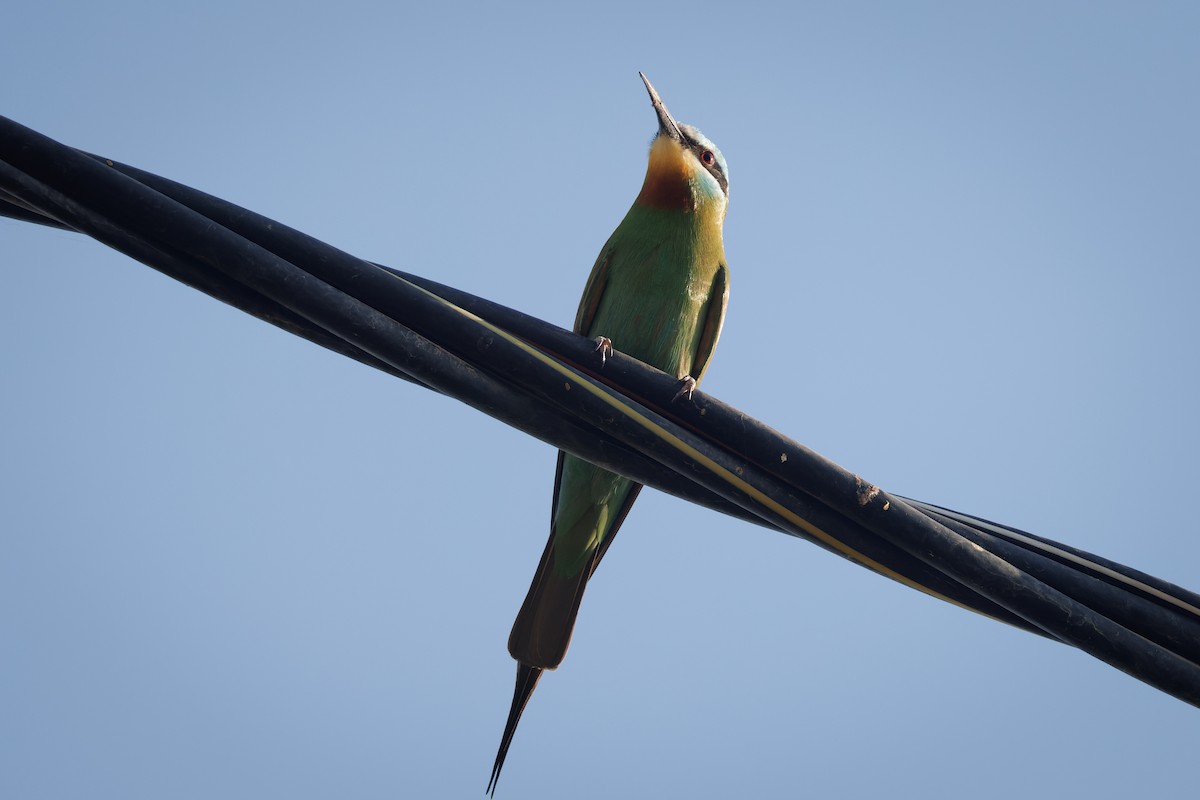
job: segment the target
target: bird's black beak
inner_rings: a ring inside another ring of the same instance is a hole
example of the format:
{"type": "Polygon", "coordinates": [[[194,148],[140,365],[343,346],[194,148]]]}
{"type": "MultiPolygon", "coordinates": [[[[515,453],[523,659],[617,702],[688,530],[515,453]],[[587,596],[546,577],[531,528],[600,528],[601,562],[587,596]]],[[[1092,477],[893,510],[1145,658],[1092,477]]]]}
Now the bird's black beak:
{"type": "Polygon", "coordinates": [[[659,135],[664,135],[681,143],[686,141],[684,136],[678,124],[668,111],[654,87],[644,73],[638,72],[643,81],[650,97],[651,102],[658,117],[659,123],[659,135]]]}

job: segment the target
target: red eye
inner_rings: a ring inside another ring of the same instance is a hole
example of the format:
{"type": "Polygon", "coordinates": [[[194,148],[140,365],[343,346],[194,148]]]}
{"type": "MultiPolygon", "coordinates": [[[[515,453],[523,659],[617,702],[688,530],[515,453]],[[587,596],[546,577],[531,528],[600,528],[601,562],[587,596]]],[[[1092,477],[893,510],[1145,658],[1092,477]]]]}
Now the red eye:
{"type": "Polygon", "coordinates": [[[715,163],[715,157],[712,151],[706,149],[701,155],[701,159],[704,164],[710,166],[715,163]]]}

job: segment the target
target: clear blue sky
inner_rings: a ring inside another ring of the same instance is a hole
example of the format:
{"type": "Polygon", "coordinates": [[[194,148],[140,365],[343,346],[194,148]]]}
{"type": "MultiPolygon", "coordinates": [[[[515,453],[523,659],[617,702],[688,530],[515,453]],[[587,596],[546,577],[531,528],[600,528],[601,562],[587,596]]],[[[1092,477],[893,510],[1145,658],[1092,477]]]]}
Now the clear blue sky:
{"type": "MultiPolygon", "coordinates": [[[[731,205],[725,233],[733,300],[706,388],[887,489],[1002,520],[1200,589],[1198,364],[1200,273],[1200,12],[1194,3],[839,4],[832,8],[693,3],[419,9],[341,2],[310,12],[291,4],[211,3],[187,13],[148,3],[26,4],[0,35],[0,112],[62,141],[175,178],[276,218],[359,255],[430,276],[568,326],[592,259],[638,190],[655,121],[636,71],[648,73],[674,113],[718,142],[731,164],[731,205]]],[[[0,219],[0,530],[0,797],[13,798],[481,797],[508,706],[514,669],[504,642],[547,535],[554,450],[456,403],[352,363],[223,306],[81,236],[0,219]]],[[[567,662],[543,681],[521,724],[497,797],[907,797],[1178,796],[1195,788],[1200,712],[1079,653],[932,600],[797,541],[646,492],[591,587],[567,662]]]]}

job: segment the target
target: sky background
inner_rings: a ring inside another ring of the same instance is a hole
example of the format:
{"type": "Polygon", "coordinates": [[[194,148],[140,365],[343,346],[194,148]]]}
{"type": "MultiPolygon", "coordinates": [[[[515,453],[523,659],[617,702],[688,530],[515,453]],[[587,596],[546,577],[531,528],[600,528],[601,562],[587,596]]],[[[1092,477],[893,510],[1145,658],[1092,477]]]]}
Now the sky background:
{"type": "MultiPolygon", "coordinates": [[[[60,141],[173,178],[265,214],[356,254],[459,287],[567,326],[596,253],[639,189],[655,119],[636,71],[649,74],[673,113],[717,141],[730,163],[731,203],[725,238],[733,290],[724,334],[703,388],[887,489],[1010,523],[1200,590],[1198,364],[1200,273],[1200,7],[1190,3],[679,4],[403,5],[212,2],[185,13],[162,3],[66,4],[26,4],[0,31],[0,112],[60,141]]],[[[83,236],[0,219],[0,797],[13,798],[481,797],[509,706],[514,670],[505,641],[546,539],[555,451],[462,405],[327,352],[205,297],[83,236]]],[[[645,492],[592,585],[565,665],[543,680],[518,730],[497,797],[569,797],[1166,796],[1195,790],[1200,712],[1091,658],[911,591],[803,542],[645,492]]]]}

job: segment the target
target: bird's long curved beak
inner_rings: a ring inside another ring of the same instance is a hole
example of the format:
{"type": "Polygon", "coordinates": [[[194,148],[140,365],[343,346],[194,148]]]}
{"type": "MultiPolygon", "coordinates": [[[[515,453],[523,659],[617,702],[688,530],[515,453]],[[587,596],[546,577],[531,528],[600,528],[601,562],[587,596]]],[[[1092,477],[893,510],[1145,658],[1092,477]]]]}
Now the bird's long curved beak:
{"type": "Polygon", "coordinates": [[[659,123],[659,135],[665,135],[679,142],[684,142],[685,138],[678,124],[668,111],[656,90],[644,73],[639,71],[639,75],[643,81],[650,97],[651,102],[658,117],[659,123]]]}

